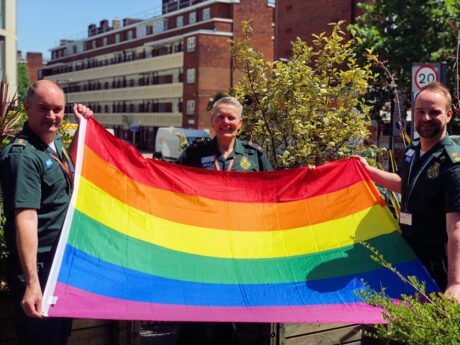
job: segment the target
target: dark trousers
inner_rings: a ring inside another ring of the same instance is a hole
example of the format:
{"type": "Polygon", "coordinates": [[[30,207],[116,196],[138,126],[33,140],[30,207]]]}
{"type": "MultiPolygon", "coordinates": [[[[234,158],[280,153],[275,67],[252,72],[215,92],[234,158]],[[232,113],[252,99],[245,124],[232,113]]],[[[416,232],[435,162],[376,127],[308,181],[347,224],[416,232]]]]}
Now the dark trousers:
{"type": "MultiPolygon", "coordinates": [[[[72,324],[72,319],[68,318],[48,318],[39,319],[26,316],[20,304],[25,292],[25,283],[22,274],[18,269],[18,265],[12,264],[9,270],[8,279],[14,301],[15,309],[15,313],[16,331],[19,345],[66,345],[71,332],[72,324]]],[[[41,287],[43,292],[49,272],[45,269],[50,266],[41,264],[37,267],[41,287]]]]}

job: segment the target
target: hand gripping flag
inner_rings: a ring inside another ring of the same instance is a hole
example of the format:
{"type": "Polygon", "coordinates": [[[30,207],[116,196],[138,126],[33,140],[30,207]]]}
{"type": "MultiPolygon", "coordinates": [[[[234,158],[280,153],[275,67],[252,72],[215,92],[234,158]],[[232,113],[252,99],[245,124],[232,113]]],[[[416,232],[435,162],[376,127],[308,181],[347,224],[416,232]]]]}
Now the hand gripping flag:
{"type": "Polygon", "coordinates": [[[356,159],[345,159],[313,169],[302,168],[283,171],[252,173],[222,172],[180,166],[142,157],[135,149],[108,133],[93,119],[81,123],[74,192],[44,295],[44,310],[47,315],[85,318],[151,320],[348,323],[376,323],[382,321],[381,310],[363,303],[355,293],[368,285],[378,290],[385,286],[387,295],[396,299],[403,293],[414,293],[399,278],[370,259],[370,252],[357,242],[366,241],[377,249],[404,274],[414,275],[427,283],[427,290],[435,290],[436,286],[399,234],[396,224],[375,187],[356,159]]]}

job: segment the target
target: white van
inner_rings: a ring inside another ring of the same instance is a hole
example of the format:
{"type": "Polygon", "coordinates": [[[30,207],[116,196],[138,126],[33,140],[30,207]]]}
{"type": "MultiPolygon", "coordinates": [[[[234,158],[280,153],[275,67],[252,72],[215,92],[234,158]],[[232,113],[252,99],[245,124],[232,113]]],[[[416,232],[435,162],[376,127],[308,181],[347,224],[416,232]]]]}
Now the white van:
{"type": "Polygon", "coordinates": [[[206,130],[189,129],[170,127],[160,127],[157,132],[155,142],[155,148],[154,157],[160,159],[170,162],[174,162],[177,160],[184,149],[196,140],[202,138],[210,138],[209,134],[206,130]]]}

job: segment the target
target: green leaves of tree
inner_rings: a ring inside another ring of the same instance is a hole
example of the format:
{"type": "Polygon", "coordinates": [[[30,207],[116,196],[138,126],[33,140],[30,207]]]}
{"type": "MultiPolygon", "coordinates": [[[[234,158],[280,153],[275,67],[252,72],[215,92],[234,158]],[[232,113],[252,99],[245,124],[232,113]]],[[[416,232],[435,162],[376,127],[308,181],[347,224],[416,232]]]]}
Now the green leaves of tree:
{"type": "Polygon", "coordinates": [[[244,75],[234,90],[235,95],[244,102],[244,123],[241,136],[251,140],[266,148],[273,165],[278,168],[292,168],[309,164],[318,165],[358,152],[358,143],[368,135],[368,119],[369,109],[364,100],[369,84],[375,77],[370,70],[370,61],[362,67],[358,64],[354,48],[355,40],[346,40],[346,35],[341,29],[341,23],[333,24],[331,34],[322,33],[315,36],[311,46],[298,38],[293,44],[291,60],[273,62],[265,60],[262,55],[253,50],[250,45],[250,27],[248,22],[243,25],[243,39],[233,43],[233,54],[236,66],[244,75]]]}

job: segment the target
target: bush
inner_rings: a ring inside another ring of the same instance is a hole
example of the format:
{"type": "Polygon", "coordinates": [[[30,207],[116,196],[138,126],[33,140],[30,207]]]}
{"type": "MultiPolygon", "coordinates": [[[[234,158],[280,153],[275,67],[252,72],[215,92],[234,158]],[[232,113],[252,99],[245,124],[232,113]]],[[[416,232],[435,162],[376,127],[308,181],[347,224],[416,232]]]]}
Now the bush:
{"type": "Polygon", "coordinates": [[[373,252],[372,259],[376,261],[396,274],[406,283],[413,287],[416,293],[410,296],[403,295],[402,300],[397,303],[385,295],[385,291],[362,290],[359,295],[368,304],[382,308],[384,320],[388,321],[388,325],[377,325],[374,332],[364,332],[370,337],[391,340],[407,344],[419,345],[419,344],[442,345],[460,344],[460,304],[445,296],[441,293],[426,293],[424,284],[413,277],[405,277],[389,263],[384,258],[378,251],[367,244],[363,244],[373,252]]]}

